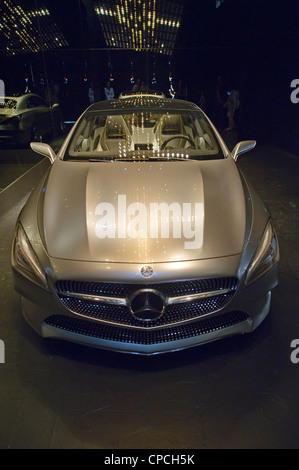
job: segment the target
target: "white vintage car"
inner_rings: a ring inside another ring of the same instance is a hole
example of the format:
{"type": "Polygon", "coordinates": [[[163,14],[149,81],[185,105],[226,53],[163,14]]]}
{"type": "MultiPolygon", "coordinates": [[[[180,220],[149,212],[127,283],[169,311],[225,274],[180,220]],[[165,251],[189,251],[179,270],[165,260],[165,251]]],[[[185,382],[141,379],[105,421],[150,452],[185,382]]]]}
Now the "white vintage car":
{"type": "Polygon", "coordinates": [[[54,103],[50,106],[39,96],[33,93],[30,93],[18,96],[0,96],[0,142],[7,143],[17,146],[29,145],[31,141],[41,141],[45,138],[50,136],[57,135],[64,130],[64,120],[58,103],[54,103]]]}

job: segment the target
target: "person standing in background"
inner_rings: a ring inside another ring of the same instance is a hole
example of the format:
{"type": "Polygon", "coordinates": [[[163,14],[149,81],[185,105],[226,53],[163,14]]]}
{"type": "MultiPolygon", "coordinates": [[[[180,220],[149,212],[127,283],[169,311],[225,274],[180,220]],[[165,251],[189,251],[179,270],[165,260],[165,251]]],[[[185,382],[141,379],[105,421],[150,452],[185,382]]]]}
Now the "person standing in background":
{"type": "Polygon", "coordinates": [[[50,107],[54,105],[55,104],[59,104],[59,95],[60,91],[59,86],[52,80],[54,79],[50,79],[47,85],[45,92],[45,100],[50,107]]]}
{"type": "Polygon", "coordinates": [[[95,93],[94,86],[93,82],[90,82],[88,93],[88,96],[90,104],[94,103],[95,101],[95,93]]]}
{"type": "Polygon", "coordinates": [[[204,94],[203,90],[202,92],[201,90],[201,94],[199,102],[199,107],[204,111],[202,112],[206,112],[206,100],[204,94]]]}
{"type": "Polygon", "coordinates": [[[215,89],[215,98],[213,114],[213,118],[215,122],[215,124],[218,128],[223,129],[225,125],[225,121],[226,122],[224,109],[223,109],[227,99],[225,93],[222,76],[220,74],[217,79],[217,81],[215,89]]]}
{"type": "Polygon", "coordinates": [[[110,100],[114,98],[114,90],[111,84],[110,80],[108,80],[106,87],[104,89],[105,94],[105,98],[108,100],[110,100]]]}
{"type": "Polygon", "coordinates": [[[136,82],[133,87],[132,91],[134,92],[138,92],[141,91],[141,80],[139,77],[136,81],[136,82]]]}
{"type": "Polygon", "coordinates": [[[175,99],[179,99],[186,100],[187,98],[188,93],[187,92],[187,84],[184,83],[182,79],[179,79],[178,84],[178,86],[176,90],[175,91],[175,99]]]}
{"type": "Polygon", "coordinates": [[[240,103],[239,94],[238,90],[234,87],[233,87],[226,93],[228,94],[228,98],[225,104],[224,103],[224,108],[227,108],[227,115],[229,127],[224,130],[229,131],[233,130],[236,126],[235,120],[234,117],[236,112],[239,107],[240,103]]]}

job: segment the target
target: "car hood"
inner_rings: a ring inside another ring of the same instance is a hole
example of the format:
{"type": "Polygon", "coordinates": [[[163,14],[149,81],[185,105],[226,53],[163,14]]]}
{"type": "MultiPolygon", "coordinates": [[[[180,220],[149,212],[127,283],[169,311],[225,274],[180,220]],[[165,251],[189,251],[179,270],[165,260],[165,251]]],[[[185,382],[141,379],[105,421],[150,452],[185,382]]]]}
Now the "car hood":
{"type": "Polygon", "coordinates": [[[56,160],[52,166],[46,186],[41,193],[42,215],[41,227],[49,257],[94,262],[143,263],[185,261],[229,256],[241,253],[244,244],[246,215],[244,193],[238,170],[234,161],[230,158],[220,160],[206,161],[158,161],[134,162],[130,161],[102,162],[77,162],[56,160]]]}

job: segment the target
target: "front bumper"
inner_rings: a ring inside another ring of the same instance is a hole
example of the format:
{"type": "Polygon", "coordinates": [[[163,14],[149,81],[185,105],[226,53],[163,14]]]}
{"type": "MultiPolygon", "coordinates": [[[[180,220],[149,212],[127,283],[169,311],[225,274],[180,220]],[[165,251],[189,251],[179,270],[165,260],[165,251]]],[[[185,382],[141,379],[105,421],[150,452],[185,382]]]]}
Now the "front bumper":
{"type": "Polygon", "coordinates": [[[15,289],[22,294],[22,311],[27,322],[43,337],[65,340],[84,345],[126,353],[150,355],[175,351],[196,346],[227,337],[251,332],[255,330],[268,314],[270,309],[271,293],[272,288],[277,284],[277,277],[278,265],[276,265],[263,276],[245,288],[240,288],[229,303],[223,308],[196,319],[154,328],[136,328],[125,325],[115,325],[108,322],[97,321],[77,314],[64,307],[56,295],[36,286],[14,270],[15,289]]]}

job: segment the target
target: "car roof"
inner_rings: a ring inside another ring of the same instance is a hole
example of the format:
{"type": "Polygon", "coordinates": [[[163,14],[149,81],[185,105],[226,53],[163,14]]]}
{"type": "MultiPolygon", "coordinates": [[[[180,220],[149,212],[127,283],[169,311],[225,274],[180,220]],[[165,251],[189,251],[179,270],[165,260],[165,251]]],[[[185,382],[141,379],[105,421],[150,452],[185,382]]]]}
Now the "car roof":
{"type": "Polygon", "coordinates": [[[137,111],[141,109],[150,109],[154,110],[156,108],[160,110],[165,109],[170,112],[173,111],[189,111],[200,110],[200,108],[195,104],[191,102],[183,100],[167,98],[155,97],[144,95],[125,98],[127,99],[116,99],[97,102],[91,105],[87,110],[87,112],[97,112],[130,111],[132,110],[137,111]]]}
{"type": "Polygon", "coordinates": [[[154,97],[166,98],[165,94],[161,91],[151,90],[143,90],[137,91],[129,90],[131,91],[127,91],[121,92],[118,98],[126,99],[131,97],[142,96],[142,95],[154,97]]]}

